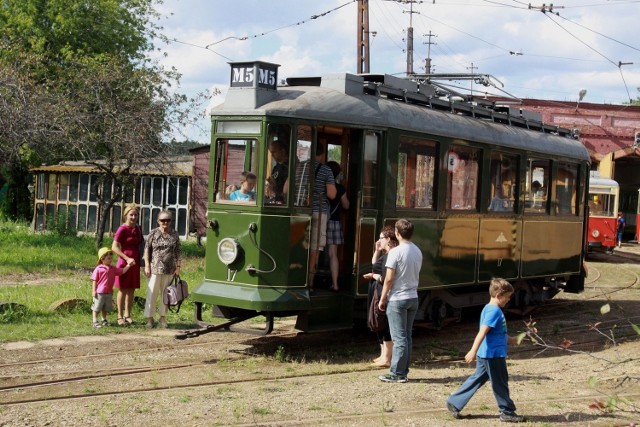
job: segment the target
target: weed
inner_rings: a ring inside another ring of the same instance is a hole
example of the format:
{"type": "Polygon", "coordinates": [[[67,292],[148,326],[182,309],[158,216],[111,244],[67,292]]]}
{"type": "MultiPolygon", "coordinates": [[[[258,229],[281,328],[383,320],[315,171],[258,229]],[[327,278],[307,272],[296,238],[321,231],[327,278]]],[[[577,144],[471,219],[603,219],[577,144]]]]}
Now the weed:
{"type": "Polygon", "coordinates": [[[252,413],[255,415],[269,415],[274,413],[269,409],[267,408],[256,407],[258,408],[253,408],[252,413]]]}
{"type": "Polygon", "coordinates": [[[479,410],[485,411],[490,409],[490,408],[487,404],[483,403],[479,405],[479,410]]]}
{"type": "Polygon", "coordinates": [[[389,413],[394,412],[395,408],[392,402],[391,402],[387,400],[383,402],[382,409],[383,413],[389,413]]]}
{"type": "Polygon", "coordinates": [[[549,406],[556,408],[562,408],[562,404],[561,404],[557,402],[549,402],[549,406]]]}
{"type": "Polygon", "coordinates": [[[289,357],[283,345],[279,345],[274,354],[274,358],[279,362],[284,363],[288,361],[289,357]]]}
{"type": "Polygon", "coordinates": [[[190,396],[186,395],[185,396],[181,396],[179,400],[182,403],[188,403],[192,400],[190,396]]]}

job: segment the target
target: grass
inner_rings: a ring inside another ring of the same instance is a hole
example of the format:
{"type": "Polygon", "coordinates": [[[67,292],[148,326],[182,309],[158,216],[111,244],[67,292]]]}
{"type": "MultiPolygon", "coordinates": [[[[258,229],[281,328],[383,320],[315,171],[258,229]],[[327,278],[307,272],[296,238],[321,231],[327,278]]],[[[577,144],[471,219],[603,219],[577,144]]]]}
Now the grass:
{"type": "MultiPolygon", "coordinates": [[[[127,332],[137,328],[144,329],[143,307],[135,305],[132,315],[137,324],[129,328],[113,326],[97,329],[91,328],[91,285],[90,276],[96,264],[97,251],[94,236],[75,237],[58,235],[50,233],[34,233],[26,223],[0,222],[0,278],[0,303],[11,303],[0,306],[0,342],[25,340],[34,341],[51,338],[85,335],[103,335],[127,332]],[[75,309],[51,311],[50,305],[65,299],[78,299],[82,301],[75,309]]],[[[181,277],[187,281],[192,289],[204,276],[204,248],[191,241],[182,242],[183,264],[181,277]]],[[[169,325],[178,328],[193,327],[193,305],[188,298],[182,305],[179,314],[169,313],[168,317],[169,325]]],[[[140,289],[135,292],[139,300],[145,300],[147,279],[143,275],[140,289]]],[[[107,318],[114,326],[117,316],[115,312],[107,318]]],[[[112,239],[106,236],[103,246],[111,247],[112,239]]],[[[114,303],[118,291],[114,289],[114,303]]]]}

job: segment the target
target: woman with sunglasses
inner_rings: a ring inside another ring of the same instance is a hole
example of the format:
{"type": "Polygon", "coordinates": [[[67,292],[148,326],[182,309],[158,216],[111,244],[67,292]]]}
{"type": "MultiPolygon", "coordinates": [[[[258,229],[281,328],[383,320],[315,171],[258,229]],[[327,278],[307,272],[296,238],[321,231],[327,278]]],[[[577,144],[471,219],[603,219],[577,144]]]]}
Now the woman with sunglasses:
{"type": "MultiPolygon", "coordinates": [[[[154,327],[154,317],[158,297],[162,298],[165,288],[170,284],[174,277],[180,274],[181,256],[180,240],[177,232],[171,228],[172,214],[164,209],[158,216],[159,227],[152,230],[147,237],[144,253],[145,267],[144,266],[145,275],[149,278],[147,290],[144,314],[147,319],[146,327],[150,328],[154,327]]],[[[166,315],[167,307],[161,300],[158,308],[159,320],[159,326],[163,328],[167,327],[166,315]]]]}
{"type": "MultiPolygon", "coordinates": [[[[395,235],[395,229],[391,226],[385,226],[381,231],[378,239],[375,243],[374,253],[372,257],[373,271],[364,275],[364,278],[370,280],[368,299],[368,307],[379,302],[374,300],[374,288],[377,288],[377,295],[381,294],[386,272],[385,264],[389,250],[399,245],[399,243],[395,235]]],[[[380,347],[380,354],[377,358],[373,360],[373,365],[383,368],[390,367],[393,347],[393,342],[391,338],[388,322],[382,331],[377,331],[378,340],[380,347]]]]}

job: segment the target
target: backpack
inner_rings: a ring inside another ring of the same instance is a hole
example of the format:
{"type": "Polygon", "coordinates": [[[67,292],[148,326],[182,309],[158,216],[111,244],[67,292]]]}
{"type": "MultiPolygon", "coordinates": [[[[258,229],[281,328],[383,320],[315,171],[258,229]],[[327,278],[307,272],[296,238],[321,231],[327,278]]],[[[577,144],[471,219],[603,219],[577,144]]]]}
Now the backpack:
{"type": "Polygon", "coordinates": [[[173,312],[172,307],[177,307],[175,311],[178,314],[182,302],[189,296],[187,282],[183,280],[178,276],[174,276],[172,283],[166,287],[163,296],[163,304],[168,306],[169,310],[173,312]]]}

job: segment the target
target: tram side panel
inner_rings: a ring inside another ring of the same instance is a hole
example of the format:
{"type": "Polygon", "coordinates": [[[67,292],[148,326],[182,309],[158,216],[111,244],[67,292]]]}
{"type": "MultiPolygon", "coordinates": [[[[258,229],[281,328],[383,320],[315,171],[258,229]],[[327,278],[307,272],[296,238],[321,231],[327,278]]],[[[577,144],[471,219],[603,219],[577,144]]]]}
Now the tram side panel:
{"type": "Polygon", "coordinates": [[[524,221],[523,230],[522,271],[522,278],[529,278],[547,276],[559,276],[565,274],[579,274],[581,270],[583,223],[578,221],[546,220],[530,221],[524,221]]]}

